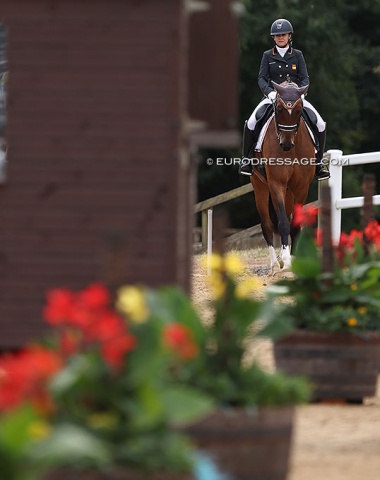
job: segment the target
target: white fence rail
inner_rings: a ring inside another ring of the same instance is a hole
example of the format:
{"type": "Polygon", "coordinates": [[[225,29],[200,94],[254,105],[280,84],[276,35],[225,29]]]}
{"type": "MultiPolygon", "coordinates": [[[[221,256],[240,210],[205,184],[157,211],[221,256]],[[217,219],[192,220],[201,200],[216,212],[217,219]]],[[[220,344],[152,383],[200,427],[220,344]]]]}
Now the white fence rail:
{"type": "MultiPolygon", "coordinates": [[[[357,165],[376,163],[380,163],[380,151],[378,152],[365,153],[352,155],[343,155],[342,150],[330,150],[326,153],[330,154],[330,174],[329,185],[331,189],[332,215],[332,239],[334,243],[338,243],[341,232],[341,213],[342,209],[361,207],[364,203],[364,196],[358,197],[342,198],[342,181],[343,167],[357,165]]],[[[374,205],[380,205],[380,195],[375,195],[373,198],[374,205]]]]}

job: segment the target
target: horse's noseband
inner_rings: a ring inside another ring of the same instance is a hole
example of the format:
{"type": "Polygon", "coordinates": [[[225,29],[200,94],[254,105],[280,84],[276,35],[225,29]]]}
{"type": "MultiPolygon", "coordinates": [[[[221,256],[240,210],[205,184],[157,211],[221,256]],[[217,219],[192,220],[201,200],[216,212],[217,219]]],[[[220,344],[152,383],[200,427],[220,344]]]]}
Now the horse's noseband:
{"type": "MultiPolygon", "coordinates": [[[[275,115],[275,121],[277,129],[278,130],[281,131],[292,132],[293,130],[296,134],[297,133],[299,126],[299,121],[295,124],[291,125],[286,125],[278,123],[276,117],[276,107],[274,107],[275,115]]],[[[300,97],[294,100],[288,100],[284,101],[280,96],[279,100],[287,110],[291,109],[292,110],[295,106],[301,99],[300,97]]],[[[277,136],[279,139],[279,132],[277,131],[277,136]]]]}

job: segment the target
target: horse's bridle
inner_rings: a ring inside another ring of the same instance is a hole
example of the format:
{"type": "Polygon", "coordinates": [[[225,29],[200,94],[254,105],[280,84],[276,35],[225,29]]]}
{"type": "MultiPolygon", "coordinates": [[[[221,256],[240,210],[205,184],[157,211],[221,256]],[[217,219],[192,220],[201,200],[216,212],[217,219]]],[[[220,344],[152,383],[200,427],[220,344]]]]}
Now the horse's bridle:
{"type": "MultiPolygon", "coordinates": [[[[277,122],[276,114],[277,112],[276,106],[276,102],[273,102],[274,116],[274,120],[276,131],[277,138],[280,139],[280,131],[292,132],[294,131],[296,136],[300,124],[299,120],[296,124],[290,125],[284,125],[277,122]]],[[[286,102],[279,96],[278,98],[287,110],[290,108],[292,111],[293,109],[297,103],[301,101],[301,98],[299,98],[294,101],[286,101],[286,102]]]]}

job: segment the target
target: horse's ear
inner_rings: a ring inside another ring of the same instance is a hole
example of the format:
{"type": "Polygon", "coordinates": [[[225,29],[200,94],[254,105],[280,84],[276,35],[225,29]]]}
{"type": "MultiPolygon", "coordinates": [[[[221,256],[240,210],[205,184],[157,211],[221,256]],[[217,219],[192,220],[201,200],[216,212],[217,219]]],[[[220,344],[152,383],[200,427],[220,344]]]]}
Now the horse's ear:
{"type": "Polygon", "coordinates": [[[270,82],[273,84],[273,88],[278,92],[280,89],[281,91],[281,85],[273,81],[270,82]]]}
{"type": "Polygon", "coordinates": [[[303,87],[298,87],[297,90],[298,91],[300,96],[303,94],[306,94],[308,90],[309,86],[310,85],[307,85],[303,87]]]}
{"type": "Polygon", "coordinates": [[[276,92],[279,93],[280,96],[284,94],[287,90],[287,87],[276,83],[277,82],[272,81],[273,86],[276,92]]]}

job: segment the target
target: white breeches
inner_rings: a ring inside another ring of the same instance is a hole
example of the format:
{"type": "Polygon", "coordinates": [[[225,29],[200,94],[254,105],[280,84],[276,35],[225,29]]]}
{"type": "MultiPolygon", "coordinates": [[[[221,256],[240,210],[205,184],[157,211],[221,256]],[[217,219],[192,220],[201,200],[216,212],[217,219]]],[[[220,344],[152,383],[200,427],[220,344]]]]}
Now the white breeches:
{"type": "MultiPolygon", "coordinates": [[[[263,105],[268,104],[272,103],[271,102],[268,98],[264,98],[257,106],[251,115],[247,123],[247,125],[250,130],[254,130],[255,127],[257,122],[256,115],[257,110],[263,105]]],[[[305,99],[303,101],[304,106],[307,107],[314,112],[317,118],[317,127],[319,132],[323,132],[326,128],[326,124],[318,112],[312,105],[312,104],[305,99]]]]}
{"type": "Polygon", "coordinates": [[[317,120],[317,127],[319,132],[323,132],[326,128],[326,123],[322,118],[318,112],[312,105],[312,104],[305,99],[303,101],[303,105],[311,110],[316,114],[317,120]]]}
{"type": "Polygon", "coordinates": [[[247,125],[250,130],[254,130],[255,127],[257,122],[256,115],[256,113],[260,107],[266,104],[270,104],[271,102],[268,98],[264,98],[257,106],[253,112],[248,120],[247,125]]]}

